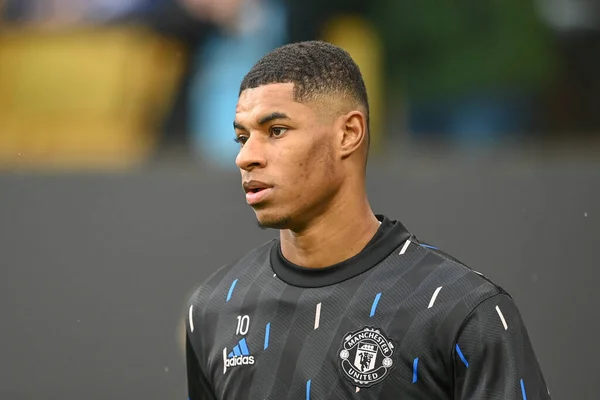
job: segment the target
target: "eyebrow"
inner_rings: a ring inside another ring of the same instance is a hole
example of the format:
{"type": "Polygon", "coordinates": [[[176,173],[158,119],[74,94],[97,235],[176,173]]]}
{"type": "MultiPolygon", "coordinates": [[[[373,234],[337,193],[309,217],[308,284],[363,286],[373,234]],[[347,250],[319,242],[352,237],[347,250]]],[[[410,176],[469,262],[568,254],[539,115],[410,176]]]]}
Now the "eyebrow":
{"type": "MultiPolygon", "coordinates": [[[[284,119],[289,119],[291,118],[284,113],[280,112],[274,112],[272,113],[264,116],[259,119],[258,122],[259,125],[263,125],[273,121],[275,120],[284,119]]],[[[243,130],[247,130],[244,126],[235,121],[234,120],[233,125],[234,129],[243,130]]]]}
{"type": "Polygon", "coordinates": [[[240,124],[235,121],[233,123],[233,127],[234,129],[247,131],[247,130],[244,126],[240,124]]]}
{"type": "Polygon", "coordinates": [[[270,114],[263,117],[259,119],[258,123],[259,125],[263,125],[269,122],[280,119],[290,119],[285,113],[279,112],[274,112],[270,114]]]}

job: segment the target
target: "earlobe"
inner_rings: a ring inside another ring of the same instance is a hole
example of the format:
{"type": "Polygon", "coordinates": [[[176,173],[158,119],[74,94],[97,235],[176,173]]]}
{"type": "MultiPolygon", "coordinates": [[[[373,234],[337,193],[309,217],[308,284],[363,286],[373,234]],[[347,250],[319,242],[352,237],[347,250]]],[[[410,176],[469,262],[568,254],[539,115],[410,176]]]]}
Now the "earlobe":
{"type": "Polygon", "coordinates": [[[343,132],[342,139],[342,144],[341,148],[342,152],[342,157],[346,158],[354,153],[364,145],[366,145],[367,136],[366,127],[366,123],[364,115],[358,111],[352,111],[344,116],[344,120],[342,128],[343,132]]]}

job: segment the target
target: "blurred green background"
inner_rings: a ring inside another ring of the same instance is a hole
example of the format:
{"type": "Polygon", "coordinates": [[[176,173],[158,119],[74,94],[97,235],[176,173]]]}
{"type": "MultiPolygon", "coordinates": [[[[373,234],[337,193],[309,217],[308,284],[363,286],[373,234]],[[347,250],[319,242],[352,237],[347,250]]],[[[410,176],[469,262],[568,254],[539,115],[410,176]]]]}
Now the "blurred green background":
{"type": "Polygon", "coordinates": [[[142,167],[164,159],[185,160],[220,169],[232,169],[237,146],[229,140],[238,86],[245,73],[262,55],[283,43],[323,38],[347,49],[361,66],[368,86],[373,113],[374,154],[385,159],[389,149],[414,149],[455,148],[479,154],[498,148],[596,152],[600,127],[600,4],[590,0],[492,0],[488,1],[408,0],[341,1],[287,0],[2,0],[0,30],[0,167],[4,170],[119,170],[142,167]]]}

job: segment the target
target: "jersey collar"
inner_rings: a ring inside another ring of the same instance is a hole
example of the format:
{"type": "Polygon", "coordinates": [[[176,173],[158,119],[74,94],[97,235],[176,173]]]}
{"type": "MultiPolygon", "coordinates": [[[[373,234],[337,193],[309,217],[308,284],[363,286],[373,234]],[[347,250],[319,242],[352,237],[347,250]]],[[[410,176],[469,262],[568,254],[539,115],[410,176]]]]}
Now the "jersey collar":
{"type": "Polygon", "coordinates": [[[352,278],[365,272],[376,266],[404,242],[410,238],[410,234],[400,222],[389,219],[382,215],[376,215],[381,224],[377,232],[373,238],[360,253],[349,259],[328,267],[315,269],[302,267],[292,263],[283,256],[279,239],[275,240],[271,248],[270,257],[273,270],[279,278],[290,285],[307,288],[317,288],[336,284],[352,278]]]}

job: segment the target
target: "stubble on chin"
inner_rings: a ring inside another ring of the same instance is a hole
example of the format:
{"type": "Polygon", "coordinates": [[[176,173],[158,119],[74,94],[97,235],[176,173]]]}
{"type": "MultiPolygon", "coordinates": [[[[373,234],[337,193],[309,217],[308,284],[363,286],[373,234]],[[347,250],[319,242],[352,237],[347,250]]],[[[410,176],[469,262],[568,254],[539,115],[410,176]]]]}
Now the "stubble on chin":
{"type": "Polygon", "coordinates": [[[279,217],[277,218],[264,220],[262,221],[257,218],[257,224],[259,228],[263,230],[270,229],[279,229],[277,230],[285,229],[289,225],[290,219],[289,217],[279,217]]]}

